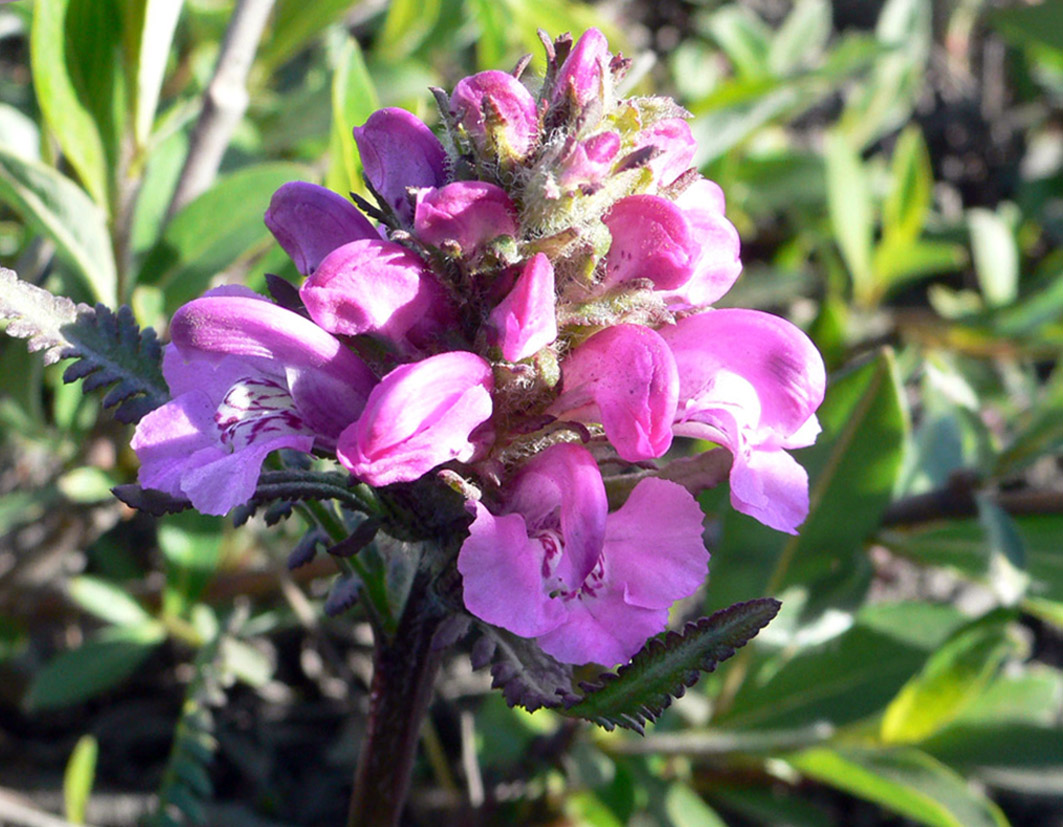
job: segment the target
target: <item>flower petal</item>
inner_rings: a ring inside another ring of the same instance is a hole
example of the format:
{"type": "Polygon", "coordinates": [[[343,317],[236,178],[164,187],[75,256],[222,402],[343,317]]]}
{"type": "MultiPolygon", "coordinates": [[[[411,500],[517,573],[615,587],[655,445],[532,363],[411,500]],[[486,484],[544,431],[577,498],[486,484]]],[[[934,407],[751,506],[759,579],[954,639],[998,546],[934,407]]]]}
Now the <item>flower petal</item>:
{"type": "Polygon", "coordinates": [[[670,290],[684,285],[694,273],[694,262],[700,251],[700,240],[692,235],[686,214],[670,200],[652,195],[633,195],[619,200],[602,219],[610,231],[612,242],[606,258],[606,271],[602,286],[610,287],[634,279],[651,279],[657,289],[670,290]]]}
{"type": "Polygon", "coordinates": [[[355,241],[333,251],[300,289],[300,294],[313,320],[328,332],[345,335],[375,333],[399,345],[405,344],[409,333],[415,346],[454,321],[456,315],[445,292],[419,257],[403,246],[379,239],[355,241]]]}
{"type": "Polygon", "coordinates": [[[358,147],[366,177],[373,188],[391,206],[402,221],[408,225],[413,217],[413,209],[407,193],[407,188],[440,187],[446,179],[446,153],[438,139],[422,121],[412,114],[400,108],[384,108],[373,113],[363,126],[354,128],[353,133],[358,147]]]}
{"type": "Polygon", "coordinates": [[[629,461],[637,461],[660,456],[670,447],[679,389],[679,377],[671,351],[658,333],[646,327],[635,325],[617,325],[596,333],[575,349],[561,364],[563,391],[548,412],[582,421],[602,421],[607,436],[621,457],[629,461]]]}
{"type": "Polygon", "coordinates": [[[696,412],[703,396],[709,392],[718,372],[725,370],[744,378],[755,391],[761,409],[753,426],[756,430],[755,444],[787,438],[796,433],[810,418],[822,401],[825,387],[825,370],[822,358],[811,341],[801,330],[782,318],[760,311],[741,309],[720,309],[686,317],[672,327],[659,331],[674,355],[679,374],[681,406],[679,416],[682,422],[686,412],[696,412]]]}
{"type": "Polygon", "coordinates": [[[524,518],[516,513],[495,517],[481,503],[471,503],[470,508],[476,516],[458,556],[457,567],[463,578],[464,603],[470,612],[481,619],[525,637],[534,637],[549,631],[563,621],[566,613],[561,602],[551,598],[545,593],[542,572],[545,554],[542,543],[529,538],[524,518]]]}
{"type": "Polygon", "coordinates": [[[696,500],[679,484],[649,477],[638,483],[621,509],[608,516],[603,553],[606,579],[612,588],[622,590],[629,605],[652,609],[667,609],[676,601],[693,593],[706,580],[708,556],[703,539],[703,514],[696,500]]]}
{"type": "Polygon", "coordinates": [[[278,242],[291,258],[300,274],[307,275],[313,273],[328,254],[347,242],[380,237],[373,225],[345,198],[323,187],[303,182],[291,182],[283,185],[274,193],[264,219],[267,226],[278,242]]]}
{"type": "Polygon", "coordinates": [[[463,126],[481,154],[497,153],[503,157],[522,158],[532,149],[538,133],[538,115],[535,99],[523,84],[511,74],[493,69],[467,77],[458,82],[450,98],[451,111],[458,123],[463,126]]]}
{"type": "Polygon", "coordinates": [[[499,236],[506,235],[515,236],[518,231],[515,206],[501,187],[481,181],[461,181],[436,189],[422,189],[417,194],[414,221],[415,230],[420,240],[431,245],[439,246],[446,242],[457,242],[465,256],[472,256],[486,243],[499,236]]]}
{"type": "Polygon", "coordinates": [[[598,28],[589,28],[579,39],[558,71],[553,92],[553,103],[558,103],[568,98],[576,105],[582,107],[593,99],[608,100],[611,95],[610,57],[607,41],[603,33],[598,28]]]}
{"type": "Polygon", "coordinates": [[[791,534],[797,534],[797,527],[806,519],[809,509],[808,475],[804,468],[784,450],[754,450],[745,455],[736,455],[730,478],[731,502],[735,509],[753,517],[769,527],[791,534]]]}
{"type": "Polygon", "coordinates": [[[609,666],[628,661],[643,645],[649,637],[664,630],[668,617],[668,609],[652,610],[629,605],[624,600],[621,592],[610,592],[594,600],[573,599],[568,603],[569,610],[565,622],[546,634],[537,638],[537,642],[544,651],[562,662],[577,664],[594,663],[609,666]]]}
{"type": "Polygon", "coordinates": [[[490,417],[492,410],[491,391],[494,384],[490,367],[481,357],[466,352],[455,351],[437,355],[415,363],[402,365],[386,375],[370,394],[362,416],[339,436],[337,457],[353,474],[368,483],[377,486],[416,479],[438,465],[453,459],[467,461],[476,449],[469,437],[473,430],[490,417]]]}
{"type": "Polygon", "coordinates": [[[562,443],[550,447],[529,461],[514,480],[506,510],[523,514],[530,532],[559,528],[564,547],[562,558],[554,574],[570,589],[577,588],[594,568],[600,558],[605,534],[608,505],[604,484],[596,462],[588,450],[581,445],[562,443]]]}
{"type": "Polygon", "coordinates": [[[555,282],[553,268],[548,257],[542,253],[538,253],[528,262],[512,291],[492,311],[489,318],[489,325],[493,332],[493,339],[501,348],[503,357],[509,361],[515,362],[533,355],[557,338],[555,282]]]}

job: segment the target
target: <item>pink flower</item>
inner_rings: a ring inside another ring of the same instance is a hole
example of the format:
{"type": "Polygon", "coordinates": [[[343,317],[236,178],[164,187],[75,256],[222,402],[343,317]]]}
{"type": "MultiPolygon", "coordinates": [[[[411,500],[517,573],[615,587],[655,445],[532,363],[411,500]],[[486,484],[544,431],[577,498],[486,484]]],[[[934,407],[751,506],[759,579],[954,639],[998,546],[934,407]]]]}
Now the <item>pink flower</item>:
{"type": "Polygon", "coordinates": [[[457,84],[450,99],[451,110],[456,119],[464,128],[479,152],[485,155],[517,160],[526,156],[535,143],[538,133],[538,115],[535,99],[519,80],[510,74],[494,70],[479,73],[463,79],[457,84]]]}
{"type": "Polygon", "coordinates": [[[724,197],[719,185],[702,177],[689,186],[675,201],[687,220],[692,236],[700,241],[692,266],[693,273],[686,283],[675,288],[664,289],[664,297],[672,311],[706,307],[725,295],[741,273],[740,240],[737,231],[724,215],[724,197]]]}
{"type": "Polygon", "coordinates": [[[384,337],[405,350],[417,350],[455,321],[456,313],[446,293],[419,257],[400,245],[377,238],[351,242],[333,251],[303,285],[300,294],[313,320],[331,333],[346,335],[371,333],[384,337]]]}
{"type": "Polygon", "coordinates": [[[408,193],[408,188],[439,187],[446,181],[446,154],[440,142],[422,121],[407,111],[397,108],[385,108],[373,113],[362,127],[356,127],[353,131],[366,177],[371,185],[393,209],[398,217],[407,225],[413,220],[413,208],[408,193]]]}
{"type": "Polygon", "coordinates": [[[559,70],[556,77],[553,95],[553,102],[558,103],[568,98],[578,107],[582,107],[593,101],[610,99],[611,78],[609,66],[610,58],[607,41],[603,33],[595,28],[590,28],[582,35],[559,70]]]}
{"type": "Polygon", "coordinates": [[[555,310],[555,289],[554,270],[546,254],[538,253],[528,262],[510,293],[491,312],[488,322],[493,334],[493,342],[501,347],[503,357],[509,361],[515,362],[533,355],[558,337],[555,310]]]}
{"type": "Polygon", "coordinates": [[[563,190],[569,192],[581,187],[589,187],[594,190],[610,172],[621,145],[620,136],[614,132],[602,132],[582,141],[577,142],[562,162],[558,181],[563,190]]]}
{"type": "Polygon", "coordinates": [[[477,181],[461,181],[436,189],[423,189],[417,193],[414,223],[415,230],[420,240],[431,245],[440,246],[447,242],[457,242],[464,256],[471,257],[488,242],[502,235],[516,236],[519,229],[514,205],[504,190],[493,184],[477,181]]]}
{"type": "Polygon", "coordinates": [[[667,186],[691,167],[696,151],[696,144],[689,125],[684,118],[667,118],[653,124],[639,133],[634,144],[636,148],[653,146],[661,153],[650,161],[649,165],[659,186],[667,186]]]}
{"type": "Polygon", "coordinates": [[[252,497],[264,458],[281,447],[307,452],[315,448],[332,449],[340,433],[361,414],[376,379],[367,366],[336,339],[305,318],[241,288],[223,288],[179,308],[171,323],[172,343],[166,348],[163,369],[174,399],[142,418],[131,443],[141,462],[140,485],[189,499],[197,510],[209,514],[223,514],[252,497]]]}
{"type": "Polygon", "coordinates": [[[777,530],[793,533],[807,515],[809,506],[807,473],[785,450],[813,444],[820,427],[814,413],[824,397],[825,371],[822,358],[806,335],[784,319],[755,310],[723,309],[688,317],[660,331],[675,357],[679,378],[679,398],[674,433],[714,441],[729,449],[734,457],[730,477],[732,506],[777,530]]]}
{"type": "Polygon", "coordinates": [[[637,461],[662,456],[671,444],[673,423],[679,391],[679,379],[674,358],[663,338],[650,328],[636,325],[616,325],[596,333],[572,351],[561,363],[562,392],[548,411],[560,417],[585,422],[601,422],[609,440],[623,459],[637,461]]]}
{"type": "Polygon", "coordinates": [[[361,417],[339,436],[337,457],[357,478],[376,486],[417,479],[438,465],[451,460],[467,461],[472,458],[476,446],[470,439],[471,431],[491,417],[493,381],[490,365],[480,357],[466,351],[445,352],[411,364],[404,364],[388,373],[371,392],[361,417]]]}
{"type": "Polygon", "coordinates": [[[702,513],[692,496],[676,484],[656,479],[641,480],[621,509],[610,515],[601,475],[591,454],[583,446],[559,443],[530,461],[513,481],[499,517],[478,501],[468,503],[475,518],[457,561],[463,578],[465,606],[477,617],[525,637],[535,637],[544,651],[564,662],[612,665],[629,659],[649,637],[665,629],[671,603],[694,592],[706,577],[708,556],[702,542],[702,513]]]}
{"type": "Polygon", "coordinates": [[[274,193],[264,219],[267,226],[278,242],[292,260],[301,275],[312,274],[328,254],[345,243],[361,239],[379,239],[379,234],[372,224],[348,201],[339,195],[323,187],[303,182],[291,182],[283,185],[274,193]]]}

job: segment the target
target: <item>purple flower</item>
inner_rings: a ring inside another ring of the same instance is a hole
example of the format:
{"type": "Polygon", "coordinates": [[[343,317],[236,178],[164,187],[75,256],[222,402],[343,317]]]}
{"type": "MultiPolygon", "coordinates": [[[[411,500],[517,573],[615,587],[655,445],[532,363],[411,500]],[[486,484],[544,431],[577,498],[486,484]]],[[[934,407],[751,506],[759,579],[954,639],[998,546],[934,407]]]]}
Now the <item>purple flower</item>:
{"type": "Polygon", "coordinates": [[[824,397],[825,373],[822,357],[805,334],[784,319],[755,310],[723,309],[690,316],[660,331],[675,357],[679,378],[679,398],[674,433],[714,441],[729,449],[734,457],[730,477],[732,506],[777,530],[794,533],[809,511],[807,472],[784,450],[811,445],[820,429],[814,413],[824,397]]]}
{"type": "Polygon", "coordinates": [[[618,201],[602,219],[612,235],[611,246],[605,260],[606,268],[602,286],[609,287],[636,279],[650,279],[657,289],[675,289],[685,284],[693,275],[695,261],[700,249],[701,241],[691,233],[690,223],[683,211],[670,200],[656,195],[631,195],[618,201]]]}
{"type": "Polygon", "coordinates": [[[552,414],[577,421],[602,423],[607,437],[622,458],[632,462],[662,456],[670,445],[679,389],[679,379],[674,358],[665,341],[657,332],[639,325],[617,325],[599,331],[573,350],[561,363],[562,392],[548,411],[552,414]]]}
{"type": "Polygon", "coordinates": [[[174,399],[142,418],[131,443],[141,462],[139,481],[145,487],[188,498],[200,512],[221,515],[252,497],[264,457],[275,449],[287,448],[308,452],[316,447],[331,448],[342,431],[360,415],[376,379],[366,365],[332,336],[303,317],[240,288],[226,288],[191,302],[178,309],[171,323],[172,343],[167,347],[163,368],[174,399]]]}
{"type": "Polygon", "coordinates": [[[663,297],[672,311],[706,307],[716,301],[728,291],[741,273],[740,240],[737,231],[724,214],[724,197],[719,185],[702,177],[689,186],[675,201],[687,220],[692,236],[700,242],[693,262],[691,278],[684,284],[674,289],[665,289],[663,297]]]}
{"type": "Polygon", "coordinates": [[[563,190],[570,192],[581,187],[595,189],[610,172],[621,145],[620,136],[614,132],[602,132],[576,143],[561,164],[558,182],[563,190]]]}
{"type": "Polygon", "coordinates": [[[491,312],[488,322],[493,334],[492,342],[501,347],[503,357],[509,361],[515,362],[533,355],[558,337],[555,310],[555,283],[553,266],[546,254],[538,253],[528,262],[510,293],[491,312]]]}
{"type": "Polygon", "coordinates": [[[519,230],[515,207],[504,189],[492,184],[478,181],[461,181],[436,189],[422,189],[417,193],[414,222],[415,230],[421,242],[436,246],[449,242],[457,243],[465,257],[471,257],[488,242],[502,235],[516,236],[519,230]]]}
{"type": "Polygon", "coordinates": [[[702,512],[691,495],[678,485],[653,478],[639,482],[622,508],[608,515],[606,492],[594,458],[583,446],[559,443],[530,461],[513,481],[499,517],[479,502],[468,504],[475,517],[458,559],[467,609],[479,618],[525,637],[535,637],[543,650],[564,662],[614,664],[628,660],[649,637],[665,629],[671,604],[693,593],[706,577],[708,556],[702,541],[702,512]]]}
{"type": "Polygon", "coordinates": [[[689,125],[684,118],[667,118],[653,124],[639,133],[634,144],[636,148],[654,146],[660,153],[648,163],[654,174],[654,179],[662,188],[672,183],[691,167],[696,150],[696,144],[689,125]]]}
{"type": "Polygon", "coordinates": [[[336,334],[349,335],[372,333],[382,336],[406,351],[417,350],[455,321],[456,313],[445,291],[418,256],[400,245],[377,238],[352,242],[333,251],[303,285],[300,294],[313,320],[326,330],[336,334]]]}
{"type": "Polygon", "coordinates": [[[263,220],[280,245],[291,258],[300,274],[308,275],[314,272],[322,260],[331,252],[342,245],[360,239],[379,239],[380,235],[371,223],[346,199],[326,188],[303,182],[291,182],[283,185],[274,194],[263,220]]]}
{"type": "Polygon", "coordinates": [[[480,357],[468,352],[454,351],[433,356],[415,363],[402,365],[388,373],[370,393],[363,414],[339,436],[337,457],[357,478],[376,486],[417,479],[438,465],[451,460],[468,461],[477,447],[470,439],[471,431],[491,417],[493,381],[491,366],[480,357]]]}
{"type": "Polygon", "coordinates": [[[496,156],[506,160],[518,160],[526,156],[534,145],[538,134],[538,116],[535,98],[514,75],[492,69],[462,79],[456,86],[450,100],[451,111],[468,135],[479,152],[489,157],[496,156]]]}
{"type": "Polygon", "coordinates": [[[373,113],[362,127],[356,127],[353,131],[366,177],[373,188],[394,210],[399,219],[409,226],[413,218],[413,207],[407,194],[408,188],[439,187],[446,181],[446,154],[440,142],[422,121],[407,111],[397,108],[385,108],[373,113]]]}
{"type": "Polygon", "coordinates": [[[583,107],[594,100],[609,100],[611,95],[610,57],[607,40],[602,32],[595,28],[590,28],[582,35],[560,68],[556,77],[553,98],[555,104],[567,99],[578,107],[583,107]]]}

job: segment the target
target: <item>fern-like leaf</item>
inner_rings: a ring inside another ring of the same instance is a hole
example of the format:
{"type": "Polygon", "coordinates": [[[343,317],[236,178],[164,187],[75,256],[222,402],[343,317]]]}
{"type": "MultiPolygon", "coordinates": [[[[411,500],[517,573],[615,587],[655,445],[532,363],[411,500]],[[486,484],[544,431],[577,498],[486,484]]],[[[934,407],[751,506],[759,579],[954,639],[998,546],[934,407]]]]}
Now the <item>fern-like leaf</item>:
{"type": "Polygon", "coordinates": [[[13,271],[0,268],[0,319],[8,319],[7,335],[28,340],[30,351],[42,351],[46,365],[64,358],[77,358],[64,372],[64,382],[83,379],[85,392],[109,388],[102,402],[107,407],[115,407],[115,417],[131,424],[168,400],[169,392],[161,371],[161,347],[152,328],[140,330],[129,307],[123,305],[116,313],[100,303],[94,308],[52,294],[20,279],[13,271]]]}
{"type": "Polygon", "coordinates": [[[602,674],[596,684],[581,683],[580,688],[586,693],[582,698],[566,701],[564,714],[589,720],[611,731],[616,725],[643,733],[646,720],[654,721],[672,701],[696,683],[702,672],[710,672],[750,640],[775,617],[781,605],[776,599],[763,598],[733,605],[710,616],[687,624],[681,633],[669,632],[650,640],[631,661],[616,672],[602,674]]]}

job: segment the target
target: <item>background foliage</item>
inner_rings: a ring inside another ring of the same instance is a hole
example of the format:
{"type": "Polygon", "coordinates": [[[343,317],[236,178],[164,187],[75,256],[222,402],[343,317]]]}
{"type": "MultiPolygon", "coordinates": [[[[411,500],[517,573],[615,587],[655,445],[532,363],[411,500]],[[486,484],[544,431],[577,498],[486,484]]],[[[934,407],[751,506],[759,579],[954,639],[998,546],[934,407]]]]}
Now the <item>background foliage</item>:
{"type": "MultiPolygon", "coordinates": [[[[645,737],[576,725],[549,712],[512,711],[459,645],[447,663],[427,730],[408,817],[411,824],[748,825],[915,824],[965,826],[1063,823],[1063,484],[1058,456],[1063,442],[1063,128],[1063,5],[979,0],[665,2],[586,5],[568,0],[277,1],[248,73],[249,104],[210,186],[187,204],[170,207],[193,129],[235,3],[224,0],[29,0],[0,7],[0,261],[25,280],[81,302],[131,303],[138,322],[164,333],[168,313],[219,279],[264,288],[265,274],[297,275],[260,220],[273,189],[292,178],[363,191],[350,129],[380,105],[401,105],[432,121],[429,85],[450,86],[462,75],[540,54],[536,26],[553,34],[600,25],[615,47],[636,58],[632,86],[676,95],[692,113],[702,171],[722,185],[743,240],[745,274],[726,302],[781,312],[810,331],[832,370],[819,443],[799,454],[810,473],[813,510],[799,537],[782,536],[727,508],[726,490],[703,496],[713,561],[711,583],[689,616],[765,595],[781,598],[783,610],[767,631],[668,709],[645,737]]],[[[320,558],[289,572],[286,561],[304,529],[299,516],[261,514],[238,532],[226,521],[186,513],[153,518],[118,505],[109,488],[136,478],[128,428],[61,371],[6,337],[0,351],[0,820],[29,824],[42,808],[77,823],[334,825],[342,818],[366,702],[368,646],[360,603],[338,618],[323,613],[335,567],[320,558]]]]}

